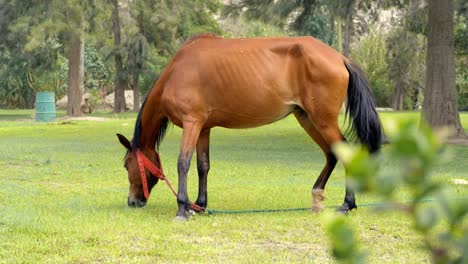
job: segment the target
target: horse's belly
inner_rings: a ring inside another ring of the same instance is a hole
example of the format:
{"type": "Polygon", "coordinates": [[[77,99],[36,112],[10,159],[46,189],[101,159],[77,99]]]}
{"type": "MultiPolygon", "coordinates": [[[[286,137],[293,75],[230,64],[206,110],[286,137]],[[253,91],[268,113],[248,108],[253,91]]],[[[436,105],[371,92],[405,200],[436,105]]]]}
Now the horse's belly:
{"type": "Polygon", "coordinates": [[[294,110],[295,106],[293,105],[283,105],[275,107],[271,105],[267,106],[251,105],[243,105],[242,107],[235,109],[225,108],[219,109],[215,109],[209,114],[209,118],[207,121],[207,125],[212,127],[217,126],[228,128],[252,128],[272,123],[281,119],[289,115],[294,110]]]}

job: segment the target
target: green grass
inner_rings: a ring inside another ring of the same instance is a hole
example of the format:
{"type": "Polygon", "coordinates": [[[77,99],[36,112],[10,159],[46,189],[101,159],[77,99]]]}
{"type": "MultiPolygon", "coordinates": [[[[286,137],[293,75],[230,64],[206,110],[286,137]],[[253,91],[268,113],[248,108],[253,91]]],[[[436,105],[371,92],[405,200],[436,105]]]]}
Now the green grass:
{"type": "MultiPolygon", "coordinates": [[[[124,149],[118,142],[115,133],[119,132],[131,137],[136,114],[115,115],[99,111],[95,116],[111,117],[111,121],[101,122],[81,121],[42,123],[24,120],[33,113],[28,110],[0,111],[0,234],[0,263],[91,263],[95,262],[114,263],[177,263],[236,262],[240,263],[277,262],[324,263],[331,262],[328,239],[324,233],[320,216],[307,211],[280,213],[266,213],[223,215],[197,215],[184,224],[172,223],[177,207],[171,192],[162,184],[157,186],[145,208],[133,209],[126,206],[128,183],[123,163],[124,149]]],[[[234,210],[311,207],[311,188],[324,164],[324,158],[319,149],[306,135],[291,116],[279,122],[258,129],[232,130],[217,128],[212,131],[211,152],[211,167],[208,186],[209,208],[234,210]]],[[[369,250],[369,263],[430,263],[429,255],[421,250],[420,237],[411,229],[411,220],[396,213],[377,214],[368,207],[362,206],[347,217],[357,231],[362,247],[369,250]]],[[[448,182],[454,178],[468,179],[468,147],[448,146],[452,155],[434,170],[434,176],[448,182]]],[[[177,186],[176,166],[181,129],[175,127],[170,129],[161,147],[161,154],[166,173],[177,186]]],[[[327,184],[325,205],[330,212],[341,203],[344,195],[344,172],[340,163],[327,184]]],[[[189,193],[192,200],[196,199],[197,179],[196,170],[192,163],[189,178],[189,193]]],[[[377,202],[378,198],[366,195],[357,195],[358,205],[377,202]]],[[[381,118],[407,118],[418,113],[383,113],[381,118]]],[[[457,196],[468,197],[468,186],[455,186],[457,196]]],[[[398,193],[402,201],[409,199],[409,192],[404,188],[398,193]]],[[[468,129],[468,114],[464,113],[462,119],[464,127],[468,129]]]]}

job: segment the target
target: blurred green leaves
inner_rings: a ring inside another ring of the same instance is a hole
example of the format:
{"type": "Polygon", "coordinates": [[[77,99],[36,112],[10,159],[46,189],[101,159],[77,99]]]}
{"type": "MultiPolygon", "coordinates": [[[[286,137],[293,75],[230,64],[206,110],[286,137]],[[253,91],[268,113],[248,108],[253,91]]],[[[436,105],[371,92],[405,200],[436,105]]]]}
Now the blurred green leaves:
{"type": "MultiPolygon", "coordinates": [[[[431,172],[434,168],[447,154],[444,150],[443,143],[448,134],[448,130],[434,132],[425,124],[410,119],[402,121],[393,121],[387,124],[387,134],[391,143],[381,155],[371,156],[365,148],[356,145],[342,144],[334,146],[333,151],[344,164],[349,180],[349,186],[356,191],[376,194],[382,197],[383,208],[393,210],[410,215],[413,220],[413,227],[423,236],[424,246],[431,254],[434,263],[466,263],[467,259],[466,253],[468,248],[468,229],[465,219],[468,212],[468,200],[465,196],[457,199],[451,190],[446,184],[431,177],[431,172]],[[392,194],[403,185],[409,186],[411,193],[409,201],[403,202],[392,194]],[[384,171],[379,165],[384,161],[394,165],[391,171],[384,171]]],[[[327,217],[327,230],[332,241],[334,255],[337,260],[341,260],[346,263],[358,263],[363,260],[357,248],[353,232],[345,217],[327,217]]]]}
{"type": "Polygon", "coordinates": [[[355,264],[360,263],[365,263],[365,253],[358,250],[358,243],[355,237],[354,231],[350,225],[349,225],[345,216],[336,214],[327,213],[322,216],[322,222],[326,223],[325,228],[328,235],[332,242],[332,253],[334,258],[339,261],[343,263],[351,263],[355,264]]]}

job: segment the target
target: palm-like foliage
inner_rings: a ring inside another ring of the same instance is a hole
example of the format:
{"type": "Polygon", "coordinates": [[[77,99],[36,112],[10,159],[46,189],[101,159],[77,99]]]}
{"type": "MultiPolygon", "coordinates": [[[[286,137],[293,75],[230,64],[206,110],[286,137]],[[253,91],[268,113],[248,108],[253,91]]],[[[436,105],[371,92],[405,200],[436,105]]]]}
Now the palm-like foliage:
{"type": "Polygon", "coordinates": [[[284,28],[286,27],[293,31],[299,35],[309,35],[314,36],[328,43],[332,43],[333,37],[333,21],[330,17],[331,13],[329,8],[325,3],[330,1],[320,0],[280,0],[276,1],[272,0],[247,0],[225,7],[223,14],[225,16],[238,16],[243,15],[250,19],[257,19],[268,23],[272,23],[284,28]]]}

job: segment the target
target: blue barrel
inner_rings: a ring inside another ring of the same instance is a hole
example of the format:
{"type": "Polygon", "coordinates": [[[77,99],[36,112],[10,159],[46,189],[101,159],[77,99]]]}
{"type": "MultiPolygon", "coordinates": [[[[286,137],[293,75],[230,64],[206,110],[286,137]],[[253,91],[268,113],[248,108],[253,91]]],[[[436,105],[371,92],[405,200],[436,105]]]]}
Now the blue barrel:
{"type": "Polygon", "coordinates": [[[54,92],[37,92],[36,94],[35,113],[35,120],[39,122],[49,122],[53,121],[56,117],[55,94],[54,92]]]}

